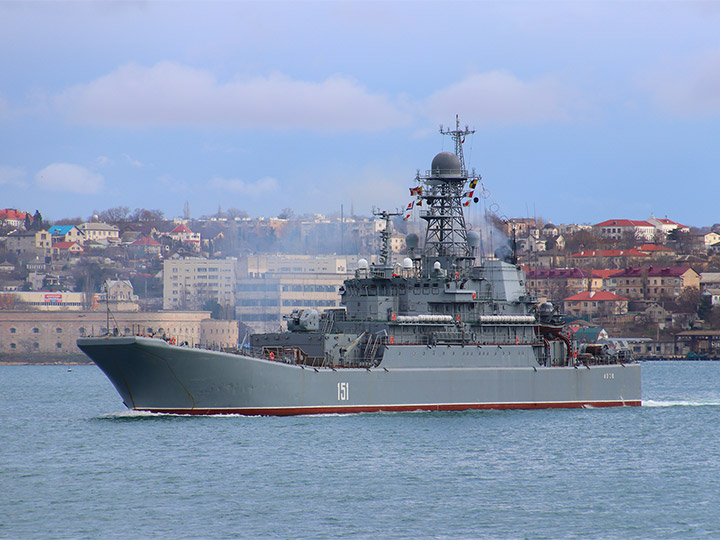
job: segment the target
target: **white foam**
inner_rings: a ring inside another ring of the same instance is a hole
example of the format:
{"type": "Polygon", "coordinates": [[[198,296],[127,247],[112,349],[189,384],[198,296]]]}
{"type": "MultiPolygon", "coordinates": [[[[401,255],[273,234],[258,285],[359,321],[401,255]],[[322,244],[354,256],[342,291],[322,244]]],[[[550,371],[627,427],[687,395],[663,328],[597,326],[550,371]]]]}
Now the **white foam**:
{"type": "Polygon", "coordinates": [[[682,400],[674,401],[670,401],[642,400],[642,407],[664,407],[687,406],[693,407],[702,406],[720,406],[720,401],[688,401],[682,400]]]}

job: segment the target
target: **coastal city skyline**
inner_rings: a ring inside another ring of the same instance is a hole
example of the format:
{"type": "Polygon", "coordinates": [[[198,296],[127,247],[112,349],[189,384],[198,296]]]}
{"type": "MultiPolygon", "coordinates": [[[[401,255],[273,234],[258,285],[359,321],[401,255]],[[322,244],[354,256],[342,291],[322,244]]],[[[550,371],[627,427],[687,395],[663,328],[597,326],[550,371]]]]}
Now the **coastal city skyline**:
{"type": "Polygon", "coordinates": [[[184,202],[189,200],[193,217],[214,214],[219,207],[244,209],[252,217],[271,217],[290,207],[297,213],[370,212],[373,205],[391,208],[406,205],[416,169],[426,170],[436,152],[453,149],[437,132],[439,125],[452,126],[456,115],[476,133],[465,142],[466,163],[483,175],[489,203],[507,217],[544,217],[556,223],[594,223],[613,218],[643,220],[652,215],[699,227],[719,222],[711,186],[716,185],[714,139],[720,108],[720,46],[716,32],[720,8],[708,3],[404,3],[4,3],[0,3],[0,43],[9,54],[0,59],[0,183],[4,207],[41,211],[48,220],[79,216],[117,206],[160,209],[170,218],[183,215],[184,202]]]}

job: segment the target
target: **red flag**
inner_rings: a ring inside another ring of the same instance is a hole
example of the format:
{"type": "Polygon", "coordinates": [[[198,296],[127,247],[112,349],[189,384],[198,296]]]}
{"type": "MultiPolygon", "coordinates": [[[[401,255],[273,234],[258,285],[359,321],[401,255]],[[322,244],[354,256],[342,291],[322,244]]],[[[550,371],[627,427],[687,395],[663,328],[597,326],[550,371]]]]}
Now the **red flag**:
{"type": "Polygon", "coordinates": [[[462,204],[464,205],[462,206],[466,206],[466,207],[470,205],[471,201],[472,200],[468,200],[462,204]]]}
{"type": "Polygon", "coordinates": [[[412,201],[408,204],[407,209],[408,211],[412,210],[412,209],[414,205],[414,201],[412,201]]]}

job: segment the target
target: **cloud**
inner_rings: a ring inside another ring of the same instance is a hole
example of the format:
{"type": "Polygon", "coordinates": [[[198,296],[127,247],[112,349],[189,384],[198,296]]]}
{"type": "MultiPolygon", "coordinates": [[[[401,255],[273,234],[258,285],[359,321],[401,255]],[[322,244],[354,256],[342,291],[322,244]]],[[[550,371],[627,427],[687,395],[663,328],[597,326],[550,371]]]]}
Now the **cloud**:
{"type": "Polygon", "coordinates": [[[89,170],[81,166],[67,163],[54,163],[46,167],[37,173],[35,177],[36,183],[41,189],[45,189],[53,191],[60,191],[81,194],[97,194],[104,188],[104,177],[89,170]]]}
{"type": "Polygon", "coordinates": [[[254,182],[250,182],[238,179],[231,179],[215,178],[211,179],[209,183],[211,187],[218,190],[241,194],[254,198],[258,198],[276,192],[279,187],[277,180],[270,177],[265,177],[254,182]]]}
{"type": "Polygon", "coordinates": [[[112,166],[114,165],[114,161],[108,157],[106,156],[99,156],[95,159],[95,163],[100,167],[105,167],[112,166]]]}
{"type": "Polygon", "coordinates": [[[27,184],[24,180],[26,174],[24,168],[0,166],[0,186],[5,185],[20,187],[27,187],[27,184]]]}
{"type": "Polygon", "coordinates": [[[421,106],[425,114],[435,121],[446,121],[460,111],[463,117],[472,119],[479,124],[507,125],[512,124],[533,124],[551,121],[565,121],[570,119],[581,104],[572,90],[563,86],[552,78],[548,77],[532,81],[524,81],[502,70],[472,75],[461,81],[439,90],[427,98],[421,106]]]}
{"type": "Polygon", "coordinates": [[[299,129],[326,131],[376,131],[409,123],[409,116],[386,96],[372,93],[353,79],[337,75],[320,82],[300,81],[278,74],[220,83],[210,72],[170,62],[161,62],[150,68],[129,64],[88,83],[72,86],[54,98],[55,106],[72,121],[88,124],[134,127],[161,126],[224,126],[242,128],[299,129]]]}
{"type": "Polygon", "coordinates": [[[143,163],[130,157],[128,154],[123,154],[123,156],[129,164],[133,166],[138,168],[142,168],[143,167],[143,163]]]}
{"type": "Polygon", "coordinates": [[[692,58],[684,58],[678,61],[644,73],[638,79],[638,85],[650,93],[654,102],[659,108],[672,113],[684,116],[695,116],[720,113],[720,49],[714,49],[692,58]]]}

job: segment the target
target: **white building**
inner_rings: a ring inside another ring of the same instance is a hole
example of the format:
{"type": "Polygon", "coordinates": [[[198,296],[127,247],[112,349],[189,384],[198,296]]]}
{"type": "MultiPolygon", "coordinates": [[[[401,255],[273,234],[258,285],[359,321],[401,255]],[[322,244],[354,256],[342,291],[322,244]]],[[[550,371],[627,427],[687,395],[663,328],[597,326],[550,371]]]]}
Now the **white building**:
{"type": "Polygon", "coordinates": [[[163,269],[163,309],[200,309],[208,300],[215,300],[222,306],[234,306],[234,295],[235,291],[237,259],[233,258],[223,259],[208,259],[196,257],[170,258],[164,260],[163,269]]]}

